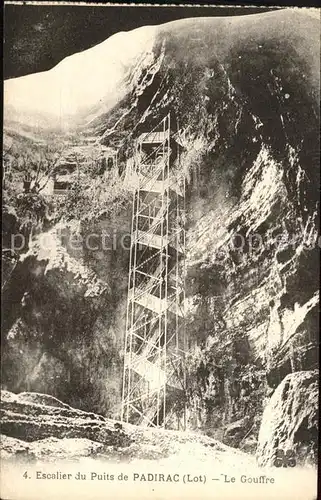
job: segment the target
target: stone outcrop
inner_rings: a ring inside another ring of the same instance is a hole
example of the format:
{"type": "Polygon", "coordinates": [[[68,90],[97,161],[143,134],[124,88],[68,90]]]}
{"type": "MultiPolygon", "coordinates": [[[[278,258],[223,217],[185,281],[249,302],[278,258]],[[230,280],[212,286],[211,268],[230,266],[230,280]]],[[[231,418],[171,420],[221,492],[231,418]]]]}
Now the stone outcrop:
{"type": "Polygon", "coordinates": [[[266,405],[263,414],[258,441],[257,453],[259,464],[265,466],[273,466],[277,450],[293,450],[297,464],[316,464],[318,455],[317,451],[318,445],[318,397],[319,393],[318,384],[318,371],[302,371],[287,375],[279,385],[266,405]]]}

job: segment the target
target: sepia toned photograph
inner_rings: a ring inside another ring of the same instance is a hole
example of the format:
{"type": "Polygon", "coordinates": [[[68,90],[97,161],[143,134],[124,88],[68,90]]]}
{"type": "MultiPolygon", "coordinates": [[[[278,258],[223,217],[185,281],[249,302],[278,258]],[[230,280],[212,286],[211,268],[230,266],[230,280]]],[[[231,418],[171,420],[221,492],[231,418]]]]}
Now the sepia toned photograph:
{"type": "Polygon", "coordinates": [[[7,2],[4,9],[4,98],[2,180],[1,495],[2,500],[55,499],[240,499],[317,500],[319,378],[320,168],[320,10],[316,8],[106,4],[27,2],[7,2]]]}

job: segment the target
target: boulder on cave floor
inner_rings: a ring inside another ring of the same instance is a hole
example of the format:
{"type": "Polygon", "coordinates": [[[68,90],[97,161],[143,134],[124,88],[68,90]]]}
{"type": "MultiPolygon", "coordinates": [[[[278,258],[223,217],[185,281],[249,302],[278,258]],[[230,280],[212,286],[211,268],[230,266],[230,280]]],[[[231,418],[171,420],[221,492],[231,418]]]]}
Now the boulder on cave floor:
{"type": "Polygon", "coordinates": [[[317,460],[318,430],[318,370],[310,371],[295,372],[286,376],[276,389],[264,410],[258,439],[257,458],[259,465],[264,466],[273,465],[276,456],[276,452],[279,448],[284,451],[293,450],[297,464],[314,464],[317,460]]]}

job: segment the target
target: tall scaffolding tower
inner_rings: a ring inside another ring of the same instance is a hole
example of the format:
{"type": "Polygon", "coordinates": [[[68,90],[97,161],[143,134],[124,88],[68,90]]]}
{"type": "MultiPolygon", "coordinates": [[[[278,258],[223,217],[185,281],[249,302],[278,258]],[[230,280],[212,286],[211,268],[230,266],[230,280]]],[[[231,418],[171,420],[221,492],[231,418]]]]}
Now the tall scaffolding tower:
{"type": "Polygon", "coordinates": [[[185,294],[184,272],[185,238],[184,222],[185,218],[185,184],[178,167],[179,148],[171,136],[170,115],[167,115],[152,131],[144,133],[138,138],[135,165],[137,183],[133,191],[133,197],[130,258],[124,358],[124,364],[121,419],[138,425],[186,428],[186,416],[185,341],[184,304],[185,294]]]}

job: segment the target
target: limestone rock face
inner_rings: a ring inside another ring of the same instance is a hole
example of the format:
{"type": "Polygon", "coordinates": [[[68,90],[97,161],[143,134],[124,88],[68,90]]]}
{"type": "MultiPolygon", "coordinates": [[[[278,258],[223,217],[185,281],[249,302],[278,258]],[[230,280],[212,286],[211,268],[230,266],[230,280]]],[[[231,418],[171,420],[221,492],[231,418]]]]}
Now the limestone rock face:
{"type": "Polygon", "coordinates": [[[264,409],[258,440],[257,454],[260,465],[273,465],[277,449],[288,450],[293,450],[297,462],[317,463],[318,430],[318,373],[314,371],[302,371],[287,375],[276,389],[264,409]]]}
{"type": "Polygon", "coordinates": [[[120,351],[122,342],[116,337],[114,324],[118,321],[122,324],[125,313],[119,315],[115,314],[118,304],[116,294],[111,294],[112,280],[117,279],[120,298],[126,286],[126,264],[121,264],[125,267],[119,279],[119,267],[110,252],[99,259],[97,251],[90,267],[87,263],[84,251],[68,251],[64,243],[75,229],[64,226],[62,230],[56,226],[46,233],[38,235],[31,244],[28,252],[21,256],[12,273],[4,292],[3,353],[3,388],[16,391],[30,391],[48,393],[55,397],[68,401],[74,406],[87,410],[103,411],[105,415],[114,404],[118,409],[120,384],[119,379],[114,375],[121,371],[120,351]],[[107,271],[113,266],[114,279],[107,271]],[[90,393],[94,397],[90,403],[87,397],[90,393]],[[97,267],[103,270],[97,275],[97,267]]]}

